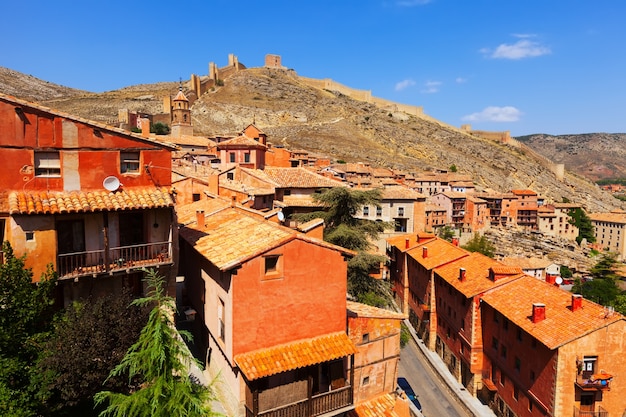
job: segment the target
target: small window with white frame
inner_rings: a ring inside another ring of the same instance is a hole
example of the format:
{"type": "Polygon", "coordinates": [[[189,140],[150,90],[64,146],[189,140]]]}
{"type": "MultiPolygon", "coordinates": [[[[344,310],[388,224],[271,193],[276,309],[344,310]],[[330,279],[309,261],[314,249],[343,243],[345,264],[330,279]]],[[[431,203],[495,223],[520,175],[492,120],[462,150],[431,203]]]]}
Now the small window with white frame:
{"type": "Polygon", "coordinates": [[[61,177],[61,168],[60,153],[57,151],[35,151],[34,155],[35,169],[35,176],[40,177],[61,177]]]}
{"type": "Polygon", "coordinates": [[[120,172],[123,174],[134,174],[139,173],[140,169],[140,152],[120,152],[120,172]]]}

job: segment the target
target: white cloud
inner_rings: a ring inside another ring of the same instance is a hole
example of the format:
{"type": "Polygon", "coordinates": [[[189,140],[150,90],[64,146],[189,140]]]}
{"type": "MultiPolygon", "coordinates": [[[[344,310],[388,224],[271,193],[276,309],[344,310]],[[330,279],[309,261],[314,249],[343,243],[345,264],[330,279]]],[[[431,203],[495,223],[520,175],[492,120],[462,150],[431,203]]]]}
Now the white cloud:
{"type": "Polygon", "coordinates": [[[467,82],[467,78],[459,77],[458,76],[455,80],[455,82],[459,84],[463,84],[463,83],[467,82]]]}
{"type": "Polygon", "coordinates": [[[462,121],[479,122],[485,121],[494,122],[514,122],[518,121],[523,113],[515,107],[509,106],[500,107],[494,106],[488,106],[480,112],[473,113],[469,115],[462,117],[462,121]]]}
{"type": "Polygon", "coordinates": [[[412,7],[419,6],[427,4],[431,2],[431,0],[400,0],[396,2],[396,6],[397,5],[401,7],[412,7]]]}
{"type": "Polygon", "coordinates": [[[421,91],[421,93],[430,94],[437,93],[439,90],[439,88],[442,84],[442,82],[436,81],[428,81],[424,84],[424,88],[421,91]]]}
{"type": "Polygon", "coordinates": [[[492,58],[517,60],[525,58],[534,57],[550,54],[552,49],[541,44],[527,39],[533,35],[514,35],[523,38],[512,44],[501,44],[493,50],[486,48],[481,49],[480,52],[492,58]]]}
{"type": "Polygon", "coordinates": [[[406,79],[395,84],[395,91],[401,91],[413,86],[417,83],[411,79],[406,79]]]}

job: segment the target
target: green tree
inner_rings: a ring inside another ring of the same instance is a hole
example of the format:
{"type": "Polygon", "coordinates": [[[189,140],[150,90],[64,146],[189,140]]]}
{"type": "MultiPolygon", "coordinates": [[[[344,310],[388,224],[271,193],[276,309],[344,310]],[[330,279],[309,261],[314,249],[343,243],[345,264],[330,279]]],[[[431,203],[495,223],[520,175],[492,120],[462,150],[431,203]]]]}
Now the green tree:
{"type": "Polygon", "coordinates": [[[452,164],[449,168],[450,172],[456,173],[457,171],[457,166],[454,164],[452,164]]]}
{"type": "Polygon", "coordinates": [[[617,285],[618,275],[614,272],[617,265],[616,255],[612,253],[603,253],[599,261],[592,267],[590,272],[593,279],[585,281],[576,279],[571,292],[580,294],[584,297],[599,304],[607,306],[615,306],[616,301],[621,292],[617,285]]]}
{"type": "Polygon", "coordinates": [[[27,416],[36,415],[37,402],[35,398],[37,391],[35,382],[39,377],[33,365],[36,359],[42,344],[46,339],[51,326],[54,310],[53,290],[56,283],[56,276],[50,266],[37,285],[32,283],[32,271],[24,267],[25,257],[16,258],[9,242],[3,242],[2,247],[4,262],[0,266],[0,415],[15,416],[27,416]]]}
{"type": "Polygon", "coordinates": [[[571,278],[573,275],[572,271],[567,266],[563,265],[561,265],[560,268],[560,276],[563,278],[571,278]]]}
{"type": "Polygon", "coordinates": [[[356,216],[363,206],[380,207],[382,193],[381,189],[363,190],[355,190],[344,187],[336,187],[313,195],[313,199],[324,206],[325,210],[294,216],[298,221],[306,221],[321,217],[325,221],[324,240],[357,252],[356,256],[348,262],[348,292],[360,302],[378,306],[388,303],[388,293],[385,282],[373,279],[370,275],[370,271],[378,269],[381,263],[386,261],[386,257],[366,252],[371,248],[372,244],[385,229],[391,227],[390,223],[357,218],[356,216]]]}
{"type": "Polygon", "coordinates": [[[155,134],[158,135],[165,135],[169,134],[170,130],[169,126],[166,124],[159,122],[155,123],[150,126],[150,132],[155,134]]]}
{"type": "Polygon", "coordinates": [[[473,237],[467,244],[461,247],[471,252],[478,252],[488,257],[493,258],[495,254],[495,246],[483,235],[475,233],[473,237]]]}
{"type": "Polygon", "coordinates": [[[437,234],[438,237],[447,241],[451,242],[452,240],[455,236],[455,231],[451,226],[447,225],[438,229],[437,234]]]}
{"type": "Polygon", "coordinates": [[[586,239],[590,243],[596,242],[595,241],[594,229],[591,220],[582,208],[578,208],[569,210],[570,221],[569,219],[570,224],[574,225],[579,229],[579,233],[576,239],[577,243],[581,243],[582,239],[586,239]]]}
{"type": "MultiPolygon", "coordinates": [[[[190,375],[190,363],[198,363],[190,353],[174,326],[173,319],[175,308],[174,300],[165,294],[164,279],[153,270],[144,270],[149,290],[148,296],[133,301],[133,305],[151,307],[147,324],[142,330],[138,340],[127,352],[120,364],[113,369],[109,378],[115,378],[129,374],[129,384],[132,388],[131,394],[117,393],[103,390],[95,395],[95,404],[107,406],[100,416],[128,417],[186,417],[219,415],[211,410],[210,403],[215,397],[211,387],[205,387],[196,382],[190,375]]],[[[184,337],[191,337],[187,332],[179,332],[184,337]]]]}
{"type": "Polygon", "coordinates": [[[128,375],[106,379],[108,375],[123,358],[126,352],[137,340],[148,319],[148,308],[131,305],[133,297],[127,290],[71,304],[57,321],[52,337],[45,345],[42,357],[38,364],[41,373],[44,377],[44,385],[41,392],[49,411],[55,415],[70,415],[95,416],[99,413],[94,409],[93,396],[104,388],[118,392],[128,392],[128,375]]]}

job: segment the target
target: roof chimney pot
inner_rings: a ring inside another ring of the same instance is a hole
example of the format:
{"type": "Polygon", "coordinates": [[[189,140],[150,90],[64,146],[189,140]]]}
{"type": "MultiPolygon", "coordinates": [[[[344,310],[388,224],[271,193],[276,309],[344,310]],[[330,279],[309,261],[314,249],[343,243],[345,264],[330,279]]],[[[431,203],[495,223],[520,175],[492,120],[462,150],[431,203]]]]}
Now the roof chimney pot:
{"type": "Polygon", "coordinates": [[[428,249],[427,247],[423,247],[423,255],[422,253],[423,258],[427,258],[428,256],[428,249]]]}
{"type": "Polygon", "coordinates": [[[205,228],[205,219],[204,210],[197,210],[196,213],[197,222],[198,228],[203,229],[205,228]]]}
{"type": "Polygon", "coordinates": [[[405,249],[408,249],[410,246],[410,240],[411,239],[407,238],[405,240],[405,249]]]}
{"type": "Polygon", "coordinates": [[[546,318],[545,309],[545,304],[541,303],[533,303],[532,314],[532,321],[533,323],[537,323],[545,319],[546,318]]]}
{"type": "Polygon", "coordinates": [[[581,294],[572,294],[571,301],[571,309],[572,311],[576,311],[582,307],[582,300],[583,298],[581,294]]]}
{"type": "Polygon", "coordinates": [[[463,282],[466,280],[466,269],[464,268],[460,268],[459,271],[459,279],[462,283],[463,282]]]}

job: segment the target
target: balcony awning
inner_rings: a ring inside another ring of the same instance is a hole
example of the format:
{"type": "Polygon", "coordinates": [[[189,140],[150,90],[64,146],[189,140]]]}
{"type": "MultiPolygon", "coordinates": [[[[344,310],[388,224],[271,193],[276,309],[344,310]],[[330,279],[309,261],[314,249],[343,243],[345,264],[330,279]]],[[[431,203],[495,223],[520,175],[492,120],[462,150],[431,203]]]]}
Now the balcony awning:
{"type": "Polygon", "coordinates": [[[174,203],[170,194],[166,188],[150,187],[135,187],[112,192],[103,190],[89,191],[71,191],[67,192],[57,191],[11,192],[8,198],[10,215],[21,214],[29,215],[44,214],[80,213],[106,211],[111,211],[173,207],[174,203]]]}
{"type": "Polygon", "coordinates": [[[308,366],[330,361],[351,355],[356,352],[356,347],[344,332],[338,332],[270,347],[236,355],[234,360],[246,379],[250,381],[308,366]]]}

